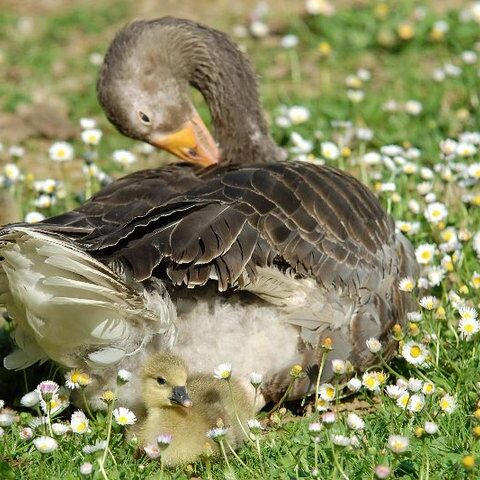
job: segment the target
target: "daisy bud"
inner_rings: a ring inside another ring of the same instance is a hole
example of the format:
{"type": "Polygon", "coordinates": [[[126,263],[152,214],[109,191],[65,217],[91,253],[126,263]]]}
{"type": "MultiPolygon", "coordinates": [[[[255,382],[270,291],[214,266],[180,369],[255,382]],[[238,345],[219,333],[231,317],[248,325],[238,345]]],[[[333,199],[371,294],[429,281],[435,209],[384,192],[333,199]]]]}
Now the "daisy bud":
{"type": "Polygon", "coordinates": [[[366,340],[366,345],[368,349],[371,353],[375,354],[380,352],[382,348],[382,345],[380,341],[374,337],[370,338],[366,340]]]}
{"type": "Polygon", "coordinates": [[[250,382],[252,386],[256,389],[260,386],[263,380],[263,375],[260,373],[252,372],[250,375],[250,382]]]}
{"type": "Polygon", "coordinates": [[[117,381],[119,385],[122,385],[129,382],[131,379],[132,375],[129,371],[124,369],[120,369],[117,374],[117,381]]]}
{"type": "Polygon", "coordinates": [[[148,445],[144,446],[144,450],[148,458],[152,459],[156,459],[160,457],[161,453],[160,449],[157,445],[151,444],[152,445],[148,445]]]}
{"type": "Polygon", "coordinates": [[[80,474],[85,476],[90,475],[93,471],[93,465],[89,462],[85,462],[79,467],[80,474]]]}
{"type": "Polygon", "coordinates": [[[303,368],[301,365],[297,364],[290,369],[290,376],[295,379],[300,378],[300,377],[302,374],[303,368]]]}
{"type": "Polygon", "coordinates": [[[157,437],[157,444],[161,451],[165,450],[171,443],[173,438],[174,437],[170,434],[162,434],[157,437]]]}
{"type": "Polygon", "coordinates": [[[462,463],[463,467],[467,470],[470,470],[474,468],[476,463],[473,455],[467,455],[462,458],[462,463]]]}
{"type": "Polygon", "coordinates": [[[426,423],[425,421],[424,429],[427,434],[432,435],[438,432],[438,424],[434,423],[436,422],[427,421],[426,423]]]}
{"type": "Polygon", "coordinates": [[[472,430],[473,435],[477,438],[479,438],[480,436],[480,426],[475,426],[472,430]]]}
{"type": "Polygon", "coordinates": [[[328,337],[324,339],[321,345],[323,349],[328,350],[332,350],[333,346],[333,342],[331,338],[329,337],[328,337]]]}
{"type": "Polygon", "coordinates": [[[33,432],[31,428],[30,427],[26,427],[22,429],[21,429],[19,433],[20,438],[25,441],[28,440],[30,440],[33,436],[33,432]]]}
{"type": "Polygon", "coordinates": [[[391,470],[389,466],[382,464],[375,466],[375,474],[378,479],[384,479],[388,478],[391,472],[391,470]]]}
{"type": "Polygon", "coordinates": [[[341,375],[345,374],[346,370],[346,364],[344,360],[339,359],[336,359],[332,360],[332,369],[335,374],[341,375]]]}
{"type": "Polygon", "coordinates": [[[357,391],[361,388],[362,384],[361,380],[355,377],[353,378],[351,378],[347,384],[347,388],[352,392],[356,392],[357,391]]]}

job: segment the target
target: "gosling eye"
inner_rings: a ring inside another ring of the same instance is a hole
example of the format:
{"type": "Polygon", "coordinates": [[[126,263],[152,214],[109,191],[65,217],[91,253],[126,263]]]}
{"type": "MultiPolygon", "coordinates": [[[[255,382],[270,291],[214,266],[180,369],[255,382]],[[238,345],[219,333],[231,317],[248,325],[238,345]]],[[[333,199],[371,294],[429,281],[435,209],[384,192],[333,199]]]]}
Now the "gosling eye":
{"type": "Polygon", "coordinates": [[[138,114],[139,118],[143,124],[148,125],[152,124],[151,123],[150,117],[145,113],[142,111],[138,111],[138,114]]]}
{"type": "Polygon", "coordinates": [[[166,380],[162,377],[157,377],[157,379],[156,379],[158,384],[160,385],[164,385],[166,384],[166,380]]]}

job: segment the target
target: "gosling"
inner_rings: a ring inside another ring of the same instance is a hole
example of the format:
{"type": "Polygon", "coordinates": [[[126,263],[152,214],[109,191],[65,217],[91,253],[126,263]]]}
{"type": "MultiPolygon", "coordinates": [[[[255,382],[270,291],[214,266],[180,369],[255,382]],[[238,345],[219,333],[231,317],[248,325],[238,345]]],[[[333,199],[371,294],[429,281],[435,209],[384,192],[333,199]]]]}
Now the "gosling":
{"type": "Polygon", "coordinates": [[[219,426],[229,427],[225,438],[235,450],[246,440],[247,423],[252,407],[248,394],[239,383],[232,379],[230,380],[234,398],[235,408],[227,381],[214,379],[211,375],[197,374],[189,377],[186,365],[180,357],[170,354],[157,353],[149,357],[144,365],[142,375],[143,400],[147,411],[145,420],[139,424],[136,434],[142,447],[155,444],[158,436],[162,434],[172,434],[172,441],[162,454],[163,463],[171,466],[198,461],[202,455],[219,454],[218,444],[207,436],[208,431],[219,426]],[[236,407],[239,420],[234,416],[236,407]]]}

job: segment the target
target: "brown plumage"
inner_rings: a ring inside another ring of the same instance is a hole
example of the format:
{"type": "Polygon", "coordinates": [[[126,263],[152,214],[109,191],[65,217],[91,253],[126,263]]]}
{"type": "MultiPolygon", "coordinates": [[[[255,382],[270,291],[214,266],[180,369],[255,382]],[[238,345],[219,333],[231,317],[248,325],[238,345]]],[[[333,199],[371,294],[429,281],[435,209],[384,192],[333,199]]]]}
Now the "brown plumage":
{"type": "MultiPolygon", "coordinates": [[[[133,23],[118,34],[107,53],[98,83],[98,97],[110,120],[125,134],[161,147],[192,163],[210,164],[218,162],[217,152],[190,99],[189,85],[199,89],[209,106],[222,164],[203,169],[187,164],[134,173],[113,183],[76,210],[48,220],[34,228],[59,233],[91,256],[121,273],[120,278],[132,278],[138,284],[155,277],[165,284],[177,308],[177,347],[192,365],[206,371],[220,359],[234,362],[237,373],[246,374],[252,366],[265,374],[263,393],[266,401],[279,398],[289,382],[288,370],[296,362],[314,372],[318,342],[329,335],[334,341],[333,358],[349,359],[356,367],[365,368],[373,359],[364,342],[375,335],[390,352],[394,343],[389,333],[393,323],[403,323],[411,304],[408,297],[396,289],[399,278],[416,273],[417,267],[410,242],[395,232],[394,223],[367,188],[350,175],[333,168],[298,162],[282,162],[284,155],[270,137],[258,99],[255,77],[246,58],[225,34],[187,20],[167,18],[133,23]],[[215,338],[218,329],[224,331],[224,338],[215,338]],[[256,342],[268,330],[269,336],[256,342]],[[263,317],[252,320],[261,310],[263,317]]],[[[297,383],[291,396],[298,397],[311,390],[312,378],[297,383]]],[[[332,374],[326,366],[324,380],[332,374]]]]}

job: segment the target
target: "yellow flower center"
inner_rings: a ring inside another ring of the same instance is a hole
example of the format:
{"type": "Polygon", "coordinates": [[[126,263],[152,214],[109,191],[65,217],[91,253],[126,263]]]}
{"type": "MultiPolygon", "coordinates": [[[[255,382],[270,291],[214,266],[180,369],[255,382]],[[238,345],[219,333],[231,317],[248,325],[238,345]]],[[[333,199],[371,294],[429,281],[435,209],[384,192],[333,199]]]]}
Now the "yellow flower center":
{"type": "Polygon", "coordinates": [[[416,358],[420,356],[421,355],[421,351],[420,347],[416,346],[412,346],[410,350],[410,355],[414,358],[416,358]]]}
{"type": "Polygon", "coordinates": [[[425,260],[427,260],[431,258],[431,253],[427,250],[426,250],[421,253],[421,258],[425,260]]]}

